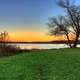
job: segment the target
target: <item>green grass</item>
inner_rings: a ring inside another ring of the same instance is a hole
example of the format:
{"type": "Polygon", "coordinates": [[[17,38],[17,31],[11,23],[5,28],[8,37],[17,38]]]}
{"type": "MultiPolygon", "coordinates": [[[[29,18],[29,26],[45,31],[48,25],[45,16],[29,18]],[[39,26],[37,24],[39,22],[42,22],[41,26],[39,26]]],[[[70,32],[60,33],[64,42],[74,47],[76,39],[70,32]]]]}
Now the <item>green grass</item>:
{"type": "Polygon", "coordinates": [[[49,50],[33,51],[25,53],[22,53],[17,55],[1,58],[0,59],[0,80],[80,80],[80,49],[78,48],[76,49],[65,49],[53,50],[49,50]]]}

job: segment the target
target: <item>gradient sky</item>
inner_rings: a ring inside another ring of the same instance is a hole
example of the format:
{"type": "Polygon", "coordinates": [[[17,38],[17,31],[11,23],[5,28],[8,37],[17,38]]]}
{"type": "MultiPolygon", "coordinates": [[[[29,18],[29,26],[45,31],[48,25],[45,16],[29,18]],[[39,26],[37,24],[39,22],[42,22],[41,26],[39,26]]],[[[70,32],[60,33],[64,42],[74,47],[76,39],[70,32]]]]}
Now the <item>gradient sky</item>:
{"type": "MultiPolygon", "coordinates": [[[[64,12],[61,8],[56,5],[56,2],[59,0],[0,0],[0,31],[4,31],[5,30],[9,33],[10,37],[10,39],[17,41],[45,41],[60,39],[60,37],[56,38],[54,36],[52,37],[51,38],[48,34],[47,36],[48,30],[46,23],[48,22],[48,18],[54,16],[62,14],[64,14],[64,12]]],[[[77,0],[77,4],[78,2],[79,4],[80,0],[77,0]]]]}

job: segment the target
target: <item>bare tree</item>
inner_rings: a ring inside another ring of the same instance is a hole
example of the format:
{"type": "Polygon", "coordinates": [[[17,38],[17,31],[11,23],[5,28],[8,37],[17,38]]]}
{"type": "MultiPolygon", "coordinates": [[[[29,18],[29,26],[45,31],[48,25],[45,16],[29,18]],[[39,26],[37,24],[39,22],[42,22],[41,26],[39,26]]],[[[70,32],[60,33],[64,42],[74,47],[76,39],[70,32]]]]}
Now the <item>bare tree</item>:
{"type": "Polygon", "coordinates": [[[68,42],[69,46],[72,47],[76,47],[78,43],[80,32],[80,6],[78,5],[76,5],[70,2],[70,0],[59,0],[58,5],[63,8],[66,12],[66,13],[65,17],[64,15],[62,19],[58,18],[54,18],[53,16],[52,21],[50,21],[48,26],[50,27],[50,26],[54,27],[54,26],[57,28],[53,28],[50,30],[52,34],[53,33],[55,32],[57,34],[61,32],[64,32],[65,36],[66,35],[68,42]],[[71,33],[75,35],[73,36],[75,36],[73,45],[72,46],[69,38],[69,34],[71,33]],[[57,25],[54,25],[55,24],[57,25]]]}
{"type": "Polygon", "coordinates": [[[72,47],[69,36],[70,31],[68,21],[67,23],[67,18],[66,18],[63,16],[59,16],[57,17],[53,17],[49,19],[49,21],[48,25],[50,29],[50,33],[49,31],[50,35],[66,35],[68,42],[69,47],[71,48],[72,47]]]}
{"type": "Polygon", "coordinates": [[[4,31],[5,32],[1,32],[0,35],[0,42],[2,46],[4,46],[8,43],[5,43],[8,41],[9,37],[8,32],[4,31]]]}

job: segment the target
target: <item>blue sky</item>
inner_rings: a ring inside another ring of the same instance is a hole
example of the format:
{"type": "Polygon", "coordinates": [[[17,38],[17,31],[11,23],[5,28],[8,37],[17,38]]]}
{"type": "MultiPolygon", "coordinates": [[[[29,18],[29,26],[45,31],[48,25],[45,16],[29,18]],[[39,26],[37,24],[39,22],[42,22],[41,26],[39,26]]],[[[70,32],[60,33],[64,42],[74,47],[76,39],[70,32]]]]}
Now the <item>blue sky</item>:
{"type": "Polygon", "coordinates": [[[31,30],[32,27],[33,31],[36,29],[40,28],[41,29],[46,26],[47,25],[45,25],[48,19],[48,17],[49,17],[59,14],[61,11],[56,4],[56,1],[54,0],[0,0],[0,24],[2,27],[0,28],[7,29],[11,29],[9,30],[14,29],[15,31],[15,28],[19,28],[19,26],[22,30],[23,28],[28,30],[29,29],[31,30]]]}
{"type": "MultiPolygon", "coordinates": [[[[16,31],[17,33],[20,32],[45,32],[46,34],[47,27],[46,23],[48,22],[48,18],[54,16],[62,14],[64,14],[64,12],[61,8],[56,5],[56,4],[58,0],[0,0],[0,31],[7,30],[9,32],[13,32],[15,34],[16,31]]],[[[77,5],[80,1],[80,0],[77,0],[77,5]]]]}

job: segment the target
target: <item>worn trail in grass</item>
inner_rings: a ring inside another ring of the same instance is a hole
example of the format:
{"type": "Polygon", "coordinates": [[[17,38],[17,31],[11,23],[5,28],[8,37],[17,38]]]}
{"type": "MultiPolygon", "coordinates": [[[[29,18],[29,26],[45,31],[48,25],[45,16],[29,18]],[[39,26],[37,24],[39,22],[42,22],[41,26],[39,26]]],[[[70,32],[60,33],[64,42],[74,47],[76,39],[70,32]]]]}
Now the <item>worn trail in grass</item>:
{"type": "Polygon", "coordinates": [[[1,58],[0,59],[0,80],[80,80],[80,49],[78,48],[76,49],[66,49],[52,50],[48,50],[32,51],[24,53],[19,54],[17,55],[1,58]]]}

